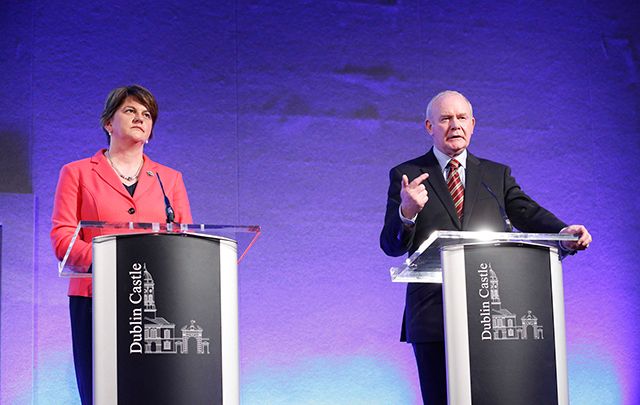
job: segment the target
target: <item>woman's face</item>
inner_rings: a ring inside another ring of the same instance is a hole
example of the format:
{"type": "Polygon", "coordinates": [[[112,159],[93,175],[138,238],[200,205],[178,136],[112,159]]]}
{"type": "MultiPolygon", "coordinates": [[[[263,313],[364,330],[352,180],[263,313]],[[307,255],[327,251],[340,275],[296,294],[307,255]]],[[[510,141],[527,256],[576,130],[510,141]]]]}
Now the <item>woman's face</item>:
{"type": "Polygon", "coordinates": [[[111,142],[138,143],[145,143],[150,136],[153,125],[153,121],[150,113],[145,106],[141,104],[132,97],[128,97],[119,107],[111,119],[105,126],[106,130],[111,133],[111,142]]]}

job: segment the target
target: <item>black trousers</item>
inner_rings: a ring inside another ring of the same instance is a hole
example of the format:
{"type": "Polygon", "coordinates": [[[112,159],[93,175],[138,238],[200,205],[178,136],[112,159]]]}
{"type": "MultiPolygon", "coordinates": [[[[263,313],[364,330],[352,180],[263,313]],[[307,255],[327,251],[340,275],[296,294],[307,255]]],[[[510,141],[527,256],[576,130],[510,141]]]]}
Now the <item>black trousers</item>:
{"type": "Polygon", "coordinates": [[[416,359],[423,402],[426,405],[447,405],[446,368],[444,342],[429,342],[425,343],[412,343],[416,359]]]}
{"type": "Polygon", "coordinates": [[[69,296],[69,302],[73,349],[74,363],[77,383],[82,405],[92,405],[92,318],[92,298],[88,297],[74,296],[69,296]]]}

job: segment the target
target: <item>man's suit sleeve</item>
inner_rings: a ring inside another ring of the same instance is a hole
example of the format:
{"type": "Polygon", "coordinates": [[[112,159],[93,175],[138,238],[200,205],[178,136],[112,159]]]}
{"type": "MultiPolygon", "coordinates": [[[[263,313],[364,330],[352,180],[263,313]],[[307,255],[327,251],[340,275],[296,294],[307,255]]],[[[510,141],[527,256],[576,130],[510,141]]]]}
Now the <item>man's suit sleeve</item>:
{"type": "Polygon", "coordinates": [[[401,201],[400,195],[402,175],[398,168],[394,168],[389,172],[390,183],[388,192],[387,204],[384,225],[380,237],[380,245],[382,249],[387,255],[395,257],[400,256],[408,252],[412,245],[415,233],[415,226],[411,227],[406,227],[403,223],[399,215],[399,209],[401,201]]]}
{"type": "Polygon", "coordinates": [[[504,181],[505,209],[509,218],[514,226],[519,230],[525,232],[548,233],[556,233],[566,226],[566,224],[536,202],[523,191],[511,174],[510,168],[505,166],[504,181]]]}

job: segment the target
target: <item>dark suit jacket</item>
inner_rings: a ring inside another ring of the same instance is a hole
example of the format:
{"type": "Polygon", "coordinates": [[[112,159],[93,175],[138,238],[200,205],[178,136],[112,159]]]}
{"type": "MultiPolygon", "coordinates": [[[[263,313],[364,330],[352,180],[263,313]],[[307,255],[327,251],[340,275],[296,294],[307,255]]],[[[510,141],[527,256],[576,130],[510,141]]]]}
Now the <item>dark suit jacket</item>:
{"type": "MultiPolygon", "coordinates": [[[[467,159],[463,219],[460,223],[440,167],[432,149],[427,154],[399,165],[391,169],[385,222],[380,237],[381,247],[387,255],[396,256],[413,253],[432,232],[438,230],[457,230],[472,231],[483,230],[504,231],[505,227],[497,202],[485,186],[489,187],[503,206],[513,225],[522,232],[558,233],[566,224],[538,204],[523,192],[511,175],[509,167],[487,160],[478,158],[469,153],[467,159]],[[405,173],[411,181],[426,171],[430,176],[425,182],[429,198],[424,208],[418,215],[415,226],[409,229],[404,226],[399,215],[401,179],[405,173]]],[[[408,283],[401,340],[414,343],[442,341],[444,337],[441,284],[408,283]]]]}

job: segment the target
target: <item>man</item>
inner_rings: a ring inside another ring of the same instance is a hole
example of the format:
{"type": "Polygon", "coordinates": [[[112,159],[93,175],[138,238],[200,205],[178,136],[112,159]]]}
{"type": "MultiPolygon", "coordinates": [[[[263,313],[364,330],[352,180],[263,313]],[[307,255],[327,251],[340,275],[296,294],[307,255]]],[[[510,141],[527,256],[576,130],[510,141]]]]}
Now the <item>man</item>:
{"type": "MultiPolygon", "coordinates": [[[[394,256],[413,253],[434,230],[456,230],[465,231],[484,230],[505,231],[505,221],[497,202],[503,207],[511,223],[522,232],[565,233],[578,235],[580,240],[560,246],[571,253],[587,248],[592,239],[586,228],[581,225],[568,226],[525,194],[511,175],[509,167],[477,157],[467,151],[475,125],[471,103],[462,94],[455,91],[445,91],[438,94],[429,102],[426,113],[426,128],[433,141],[434,147],[424,155],[401,164],[391,170],[385,221],[380,238],[381,247],[387,255],[394,256]]],[[[424,404],[447,404],[442,295],[441,284],[429,284],[409,283],[407,289],[401,340],[412,343],[417,363],[424,404]]]]}

